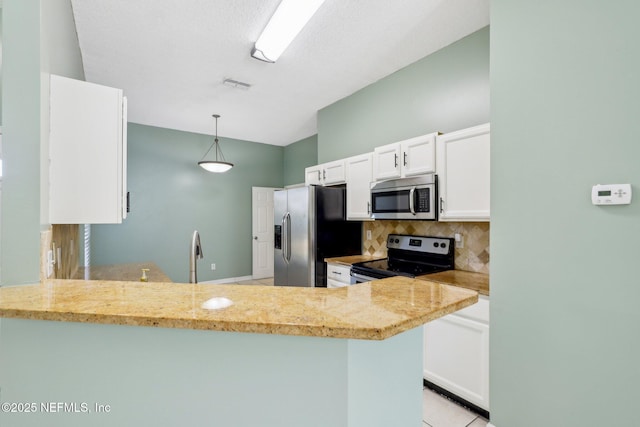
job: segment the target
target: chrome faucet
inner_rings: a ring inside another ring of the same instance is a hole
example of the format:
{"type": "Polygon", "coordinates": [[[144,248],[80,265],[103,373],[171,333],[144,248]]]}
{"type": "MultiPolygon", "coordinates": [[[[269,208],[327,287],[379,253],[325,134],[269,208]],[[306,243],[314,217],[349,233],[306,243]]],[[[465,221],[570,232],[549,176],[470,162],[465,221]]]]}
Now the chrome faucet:
{"type": "Polygon", "coordinates": [[[197,283],[197,272],[196,259],[203,259],[203,254],[199,234],[197,230],[195,230],[192,237],[190,251],[190,276],[189,283],[197,283]]]}

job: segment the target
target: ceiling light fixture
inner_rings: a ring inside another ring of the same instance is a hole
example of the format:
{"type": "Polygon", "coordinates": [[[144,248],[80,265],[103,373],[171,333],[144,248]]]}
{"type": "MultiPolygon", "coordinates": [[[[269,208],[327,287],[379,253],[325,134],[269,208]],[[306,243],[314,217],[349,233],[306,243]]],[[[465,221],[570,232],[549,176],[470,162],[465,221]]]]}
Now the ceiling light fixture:
{"type": "Polygon", "coordinates": [[[278,7],[252,49],[251,56],[265,62],[274,63],[306,24],[325,0],[283,0],[278,7]]]}
{"type": "Polygon", "coordinates": [[[215,137],[214,141],[202,158],[198,163],[202,168],[210,172],[218,173],[222,173],[227,171],[231,169],[234,165],[232,163],[226,162],[223,154],[221,150],[219,145],[217,124],[220,115],[214,114],[213,116],[215,119],[215,137]],[[214,146],[216,155],[215,157],[215,161],[205,161],[204,159],[214,146]]]}
{"type": "Polygon", "coordinates": [[[223,80],[223,85],[236,89],[247,90],[251,87],[251,84],[250,84],[227,78],[223,80]]]}

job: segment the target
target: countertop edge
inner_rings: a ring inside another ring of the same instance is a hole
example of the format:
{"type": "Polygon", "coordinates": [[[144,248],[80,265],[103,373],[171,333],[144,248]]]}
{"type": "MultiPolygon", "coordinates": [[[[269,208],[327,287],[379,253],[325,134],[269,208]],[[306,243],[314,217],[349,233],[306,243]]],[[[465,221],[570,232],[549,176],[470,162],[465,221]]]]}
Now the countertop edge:
{"type": "MultiPolygon", "coordinates": [[[[185,315],[191,306],[181,307],[175,316],[171,310],[146,313],[126,305],[120,306],[117,300],[104,299],[120,311],[109,312],[77,307],[57,296],[52,286],[62,286],[59,292],[68,292],[93,304],[97,301],[95,291],[104,286],[128,297],[145,299],[147,285],[151,286],[148,296],[157,296],[164,286],[183,286],[179,284],[166,284],[159,282],[106,282],[102,284],[91,281],[74,281],[56,280],[45,284],[19,285],[0,288],[0,317],[19,319],[165,328],[255,333],[263,334],[374,340],[383,340],[476,303],[478,299],[478,292],[432,281],[428,286],[437,286],[438,292],[448,292],[449,299],[441,308],[439,303],[428,305],[416,310],[408,299],[406,303],[412,313],[386,322],[358,322],[359,311],[351,324],[340,321],[333,325],[302,318],[293,321],[289,318],[241,319],[232,316],[228,318],[199,318],[185,315]],[[49,302],[40,303],[43,287],[47,288],[45,298],[54,298],[49,302]],[[18,295],[12,302],[9,298],[18,295]],[[24,289],[27,293],[22,293],[19,289],[24,289]]],[[[390,278],[383,283],[360,284],[334,290],[318,289],[320,301],[329,298],[334,307],[343,307],[352,311],[352,298],[371,298],[370,292],[390,292],[395,295],[395,286],[415,286],[416,279],[390,278]]],[[[294,289],[284,287],[278,291],[266,293],[273,298],[285,298],[278,303],[296,304],[308,301],[310,291],[306,288],[298,294],[294,289]],[[295,296],[289,303],[286,295],[295,296]]],[[[209,289],[216,294],[234,291],[232,286],[226,292],[222,287],[209,289]]],[[[401,308],[404,303],[402,298],[390,300],[391,304],[401,308]]],[[[420,292],[433,293],[436,288],[424,288],[419,284],[420,292]]],[[[198,297],[205,297],[203,289],[196,289],[198,297]]],[[[334,317],[342,309],[329,313],[334,317]]],[[[374,302],[372,307],[380,307],[384,310],[385,305],[379,306],[374,302]]],[[[170,293],[167,298],[173,303],[170,293]]],[[[258,310],[269,310],[266,306],[258,310]]],[[[418,282],[430,282],[423,279],[418,282]]],[[[266,291],[272,287],[263,287],[266,291]]]]}

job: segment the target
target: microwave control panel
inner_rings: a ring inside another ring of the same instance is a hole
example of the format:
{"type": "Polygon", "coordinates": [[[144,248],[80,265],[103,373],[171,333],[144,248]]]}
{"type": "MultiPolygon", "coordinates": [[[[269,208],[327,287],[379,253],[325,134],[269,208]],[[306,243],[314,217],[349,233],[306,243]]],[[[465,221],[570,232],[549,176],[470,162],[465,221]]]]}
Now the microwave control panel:
{"type": "Polygon", "coordinates": [[[632,195],[631,184],[597,184],[592,187],[591,197],[593,205],[617,205],[630,204],[632,195]]]}

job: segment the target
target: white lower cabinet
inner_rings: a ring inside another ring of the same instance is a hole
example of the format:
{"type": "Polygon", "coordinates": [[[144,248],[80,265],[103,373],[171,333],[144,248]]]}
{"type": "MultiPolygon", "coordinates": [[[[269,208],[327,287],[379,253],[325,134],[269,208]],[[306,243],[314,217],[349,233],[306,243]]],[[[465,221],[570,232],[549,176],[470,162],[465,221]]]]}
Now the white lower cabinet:
{"type": "Polygon", "coordinates": [[[424,378],[469,402],[489,412],[489,297],[480,296],[478,303],[474,305],[426,324],[424,328],[424,378]]]}
{"type": "Polygon", "coordinates": [[[350,266],[345,265],[336,263],[327,263],[327,288],[335,288],[342,287],[350,285],[350,266]]]}

